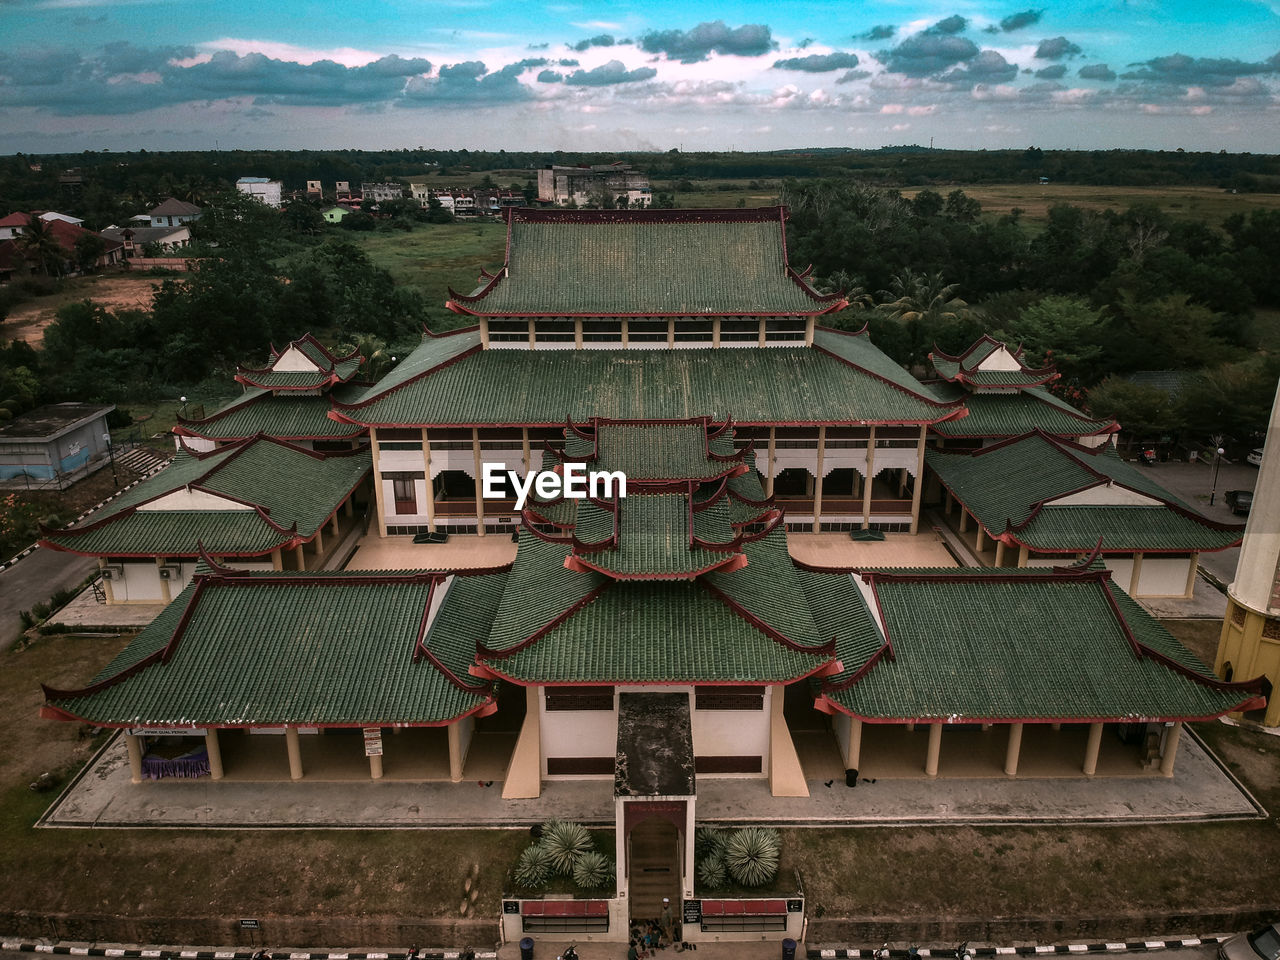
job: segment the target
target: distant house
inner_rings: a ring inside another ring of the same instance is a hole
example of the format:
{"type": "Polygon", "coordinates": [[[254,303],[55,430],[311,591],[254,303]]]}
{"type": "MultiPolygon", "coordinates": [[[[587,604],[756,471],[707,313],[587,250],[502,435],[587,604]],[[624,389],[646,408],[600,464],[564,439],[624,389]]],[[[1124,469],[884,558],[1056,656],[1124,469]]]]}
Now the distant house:
{"type": "Polygon", "coordinates": [[[347,205],[337,204],[327,208],[321,213],[327,223],[339,223],[349,214],[355,212],[355,208],[347,205]]]}
{"type": "Polygon", "coordinates": [[[0,426],[0,485],[11,489],[55,483],[60,489],[105,464],[109,457],[107,417],[116,406],[73,403],[61,403],[41,407],[0,426]]]}
{"type": "Polygon", "coordinates": [[[320,180],[308,180],[306,183],[306,197],[309,199],[320,199],[322,195],[322,186],[320,180]]]}
{"type": "Polygon", "coordinates": [[[404,186],[398,182],[392,183],[383,183],[365,182],[360,185],[364,202],[380,203],[386,201],[404,199],[404,186]]]}
{"type": "MultiPolygon", "coordinates": [[[[51,219],[40,217],[45,220],[47,232],[57,241],[63,252],[62,273],[74,273],[80,269],[76,250],[77,242],[84,236],[99,236],[103,242],[103,249],[90,268],[100,268],[120,262],[123,258],[123,242],[85,229],[66,218],[61,216],[51,219]]],[[[19,270],[24,260],[28,262],[32,271],[39,272],[41,267],[36,266],[30,253],[21,247],[19,239],[29,227],[31,217],[38,214],[21,212],[12,214],[0,221],[0,229],[7,229],[11,232],[0,241],[0,280],[4,280],[19,270]]]]}
{"type": "Polygon", "coordinates": [[[142,251],[146,245],[154,243],[164,252],[171,252],[189,246],[191,241],[190,228],[184,224],[174,226],[133,226],[122,228],[110,227],[100,233],[104,238],[122,243],[122,255],[125,260],[145,255],[142,251]]]}
{"type": "Polygon", "coordinates": [[[192,222],[199,219],[202,214],[202,207],[170,197],[148,212],[149,223],[150,227],[173,227],[192,222]]]}
{"type": "Polygon", "coordinates": [[[262,177],[242,177],[236,181],[236,188],[238,192],[252,197],[273,208],[279,208],[282,203],[282,182],[262,177]]]}
{"type": "Polygon", "coordinates": [[[38,211],[16,212],[0,219],[0,240],[7,239],[12,239],[22,234],[29,225],[31,216],[36,216],[41,220],[47,223],[57,221],[79,227],[85,222],[79,218],[53,211],[38,211]]]}
{"type": "Polygon", "coordinates": [[[538,199],[539,203],[566,206],[572,203],[581,206],[602,204],[606,195],[619,205],[624,201],[627,206],[636,209],[651,206],[651,188],[647,176],[624,163],[583,166],[548,165],[538,171],[538,199]]]}

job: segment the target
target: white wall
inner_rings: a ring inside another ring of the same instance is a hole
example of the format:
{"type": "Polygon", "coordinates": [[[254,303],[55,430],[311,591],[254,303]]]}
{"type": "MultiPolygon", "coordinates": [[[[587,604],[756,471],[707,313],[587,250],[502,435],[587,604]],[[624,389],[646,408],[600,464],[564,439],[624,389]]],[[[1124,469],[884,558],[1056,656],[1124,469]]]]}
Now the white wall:
{"type": "MultiPolygon", "coordinates": [[[[770,686],[764,689],[763,709],[751,711],[723,710],[691,710],[692,736],[695,756],[760,756],[762,760],[760,776],[767,776],[770,753],[770,703],[772,694],[780,688],[770,686]]],[[[739,774],[733,776],[757,776],[757,774],[739,774]]]]}
{"type": "MultiPolygon", "coordinates": [[[[549,779],[584,779],[580,777],[547,777],[547,758],[580,757],[615,757],[617,746],[617,699],[615,695],[613,711],[546,711],[545,693],[539,700],[539,716],[543,762],[543,777],[549,779]]],[[[665,692],[672,692],[664,688],[660,688],[665,692]]]]}
{"type": "Polygon", "coordinates": [[[1069,495],[1047,501],[1046,506],[1101,505],[1130,505],[1159,506],[1162,501],[1113,484],[1100,484],[1069,495]]]}
{"type": "Polygon", "coordinates": [[[1190,557],[1158,557],[1144,556],[1140,572],[1137,593],[1141,596],[1155,597],[1162,596],[1181,596],[1185,594],[1190,563],[1190,557]]]}
{"type": "Polygon", "coordinates": [[[140,504],[137,508],[138,512],[149,511],[250,511],[255,508],[247,504],[202,491],[181,488],[154,500],[140,504]]]}

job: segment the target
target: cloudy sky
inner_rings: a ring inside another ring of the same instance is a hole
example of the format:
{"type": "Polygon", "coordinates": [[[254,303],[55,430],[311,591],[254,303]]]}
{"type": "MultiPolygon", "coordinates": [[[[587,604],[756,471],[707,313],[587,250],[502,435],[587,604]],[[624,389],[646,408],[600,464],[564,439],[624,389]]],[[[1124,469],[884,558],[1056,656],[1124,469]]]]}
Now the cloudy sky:
{"type": "Polygon", "coordinates": [[[516,0],[360,0],[344,4],[286,0],[0,0],[0,152],[152,149],[400,147],[543,149],[756,149],[920,143],[952,148],[1173,148],[1275,152],[1280,124],[1280,0],[1048,0],[1037,6],[981,0],[763,0],[730,4],[666,0],[636,4],[516,0]]]}

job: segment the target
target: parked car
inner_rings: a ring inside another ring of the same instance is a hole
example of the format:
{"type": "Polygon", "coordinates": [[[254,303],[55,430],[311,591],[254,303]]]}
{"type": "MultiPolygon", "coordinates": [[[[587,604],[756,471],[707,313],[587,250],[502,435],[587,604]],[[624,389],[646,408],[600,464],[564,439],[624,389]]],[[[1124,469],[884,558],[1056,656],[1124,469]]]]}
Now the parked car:
{"type": "Polygon", "coordinates": [[[1248,464],[1256,467],[1260,467],[1264,451],[1263,448],[1255,448],[1247,455],[1246,460],[1248,464]]]}
{"type": "Polygon", "coordinates": [[[1247,515],[1250,511],[1253,498],[1253,492],[1248,490],[1230,490],[1225,493],[1224,501],[1235,515],[1247,515]]]}
{"type": "Polygon", "coordinates": [[[1249,934],[1241,934],[1231,938],[1222,943],[1218,951],[1218,960],[1280,960],[1280,923],[1275,923],[1249,934]]]}

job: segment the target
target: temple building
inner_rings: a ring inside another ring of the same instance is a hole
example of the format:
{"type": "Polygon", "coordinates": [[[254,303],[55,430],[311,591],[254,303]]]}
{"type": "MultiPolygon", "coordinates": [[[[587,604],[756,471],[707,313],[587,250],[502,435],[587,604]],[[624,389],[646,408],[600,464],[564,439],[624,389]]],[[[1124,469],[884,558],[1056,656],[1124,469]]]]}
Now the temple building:
{"type": "Polygon", "coordinates": [[[937,378],[924,383],[936,397],[946,402],[962,400],[968,413],[964,418],[943,421],[931,427],[935,445],[951,449],[973,448],[1038,431],[1091,447],[1112,443],[1121,426],[1112,421],[1091,418],[1051,393],[1047,386],[1061,377],[1052,364],[1036,369],[1026,366],[1021,347],[1014,348],[985,335],[956,357],[936,349],[929,356],[937,378]]]}
{"type": "MultiPolygon", "coordinates": [[[[82,689],[46,689],[43,716],[123,729],[134,781],[192,771],[216,779],[380,779],[500,781],[505,800],[553,800],[561,780],[616,811],[617,895],[583,907],[583,936],[626,940],[629,915],[652,916],[629,893],[656,848],[674,898],[694,898],[694,834],[700,783],[731,779],[759,799],[808,797],[814,781],[868,777],[1172,777],[1183,723],[1262,707],[1261,680],[1216,677],[1124,591],[1164,568],[1135,554],[1128,569],[1112,551],[1161,552],[1154,540],[1038,539],[1060,512],[1084,511],[1083,529],[1109,522],[1107,511],[1142,510],[1156,537],[1180,524],[1215,550],[1238,533],[1193,521],[1182,507],[1120,468],[1105,428],[930,450],[931,432],[966,419],[977,368],[1003,365],[1017,395],[997,398],[1049,410],[1017,358],[971,362],[954,398],[923,386],[859,334],[823,329],[818,318],[846,306],[840,295],[819,295],[787,261],[784,209],[725,211],[510,211],[506,263],[448,304],[477,325],[424,340],[397,368],[350,400],[330,396],[332,423],[369,434],[369,449],[328,454],[275,443],[283,454],[313,463],[252,474],[309,503],[307,512],[223,484],[204,466],[223,456],[228,470],[265,439],[178,458],[151,492],[135,495],[85,530],[48,537],[52,546],[126,557],[114,535],[168,497],[192,521],[226,522],[232,503],[275,531],[261,543],[275,570],[233,570],[246,555],[207,534],[190,534],[195,578],[170,607],[82,689]],[[401,569],[288,570],[286,543],[300,543],[357,490],[356,464],[374,475],[368,542],[400,547],[401,569]],[[983,530],[1027,556],[988,567],[938,567],[949,556],[921,521],[926,462],[983,530]],[[932,565],[824,563],[798,557],[796,540],[865,538],[873,532],[936,545],[932,565]],[[965,473],[1029,454],[1053,469],[990,507],[965,473]],[[479,567],[461,554],[507,543],[514,536],[514,559],[479,567]],[[351,463],[322,497],[314,477],[351,463]]],[[[758,901],[735,929],[752,940],[793,923],[786,901],[758,901]]],[[[530,932],[547,917],[513,900],[512,928],[530,932]]],[[[685,938],[725,929],[706,917],[685,938]]]]}
{"type": "Polygon", "coordinates": [[[366,495],[371,455],[363,448],[324,453],[300,448],[275,438],[256,436],[201,453],[184,447],[166,469],[138,484],[78,525],[60,530],[41,529],[40,547],[97,557],[108,603],[169,603],[192,578],[199,558],[206,554],[241,569],[304,570],[319,563],[342,530],[355,524],[355,500],[366,495]]]}
{"type": "Polygon", "coordinates": [[[310,334],[281,348],[273,348],[265,369],[237,368],[235,379],[243,388],[243,394],[207,417],[188,419],[180,415],[174,431],[179,446],[203,452],[263,433],[308,449],[323,451],[346,450],[365,442],[366,430],[329,419],[330,399],[345,400],[362,393],[370,384],[354,379],[364,358],[356,351],[338,358],[310,334]]]}

